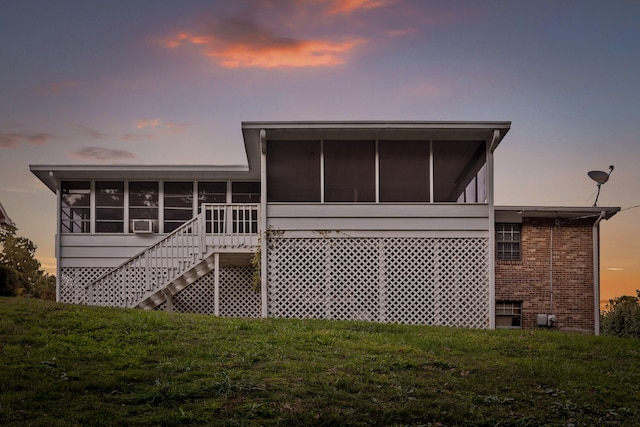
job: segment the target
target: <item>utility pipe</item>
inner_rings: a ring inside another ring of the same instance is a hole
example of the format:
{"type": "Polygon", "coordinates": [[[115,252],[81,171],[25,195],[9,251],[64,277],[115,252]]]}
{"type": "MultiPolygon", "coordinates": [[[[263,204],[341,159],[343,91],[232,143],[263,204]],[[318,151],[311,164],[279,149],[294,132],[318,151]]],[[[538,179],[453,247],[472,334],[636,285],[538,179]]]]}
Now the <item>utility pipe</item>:
{"type": "Polygon", "coordinates": [[[553,315],[553,229],[555,224],[552,224],[550,228],[550,263],[549,272],[550,278],[549,276],[550,286],[550,309],[549,313],[553,315]]]}
{"type": "Polygon", "coordinates": [[[606,214],[606,211],[602,211],[594,223],[592,232],[593,238],[593,257],[594,279],[594,334],[598,337],[600,326],[600,278],[599,273],[600,269],[599,254],[599,224],[606,214]]]}

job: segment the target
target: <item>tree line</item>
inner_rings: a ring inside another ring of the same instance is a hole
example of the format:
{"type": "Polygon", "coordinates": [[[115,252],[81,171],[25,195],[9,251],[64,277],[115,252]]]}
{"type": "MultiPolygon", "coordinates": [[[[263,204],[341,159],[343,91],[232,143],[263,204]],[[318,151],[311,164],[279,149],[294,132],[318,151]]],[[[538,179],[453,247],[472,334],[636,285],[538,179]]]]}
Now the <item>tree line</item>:
{"type": "Polygon", "coordinates": [[[56,278],[42,270],[40,262],[35,257],[36,246],[30,239],[17,235],[17,228],[12,225],[5,225],[0,228],[0,281],[0,296],[27,296],[45,299],[55,300],[56,294],[56,278]]]}
{"type": "Polygon", "coordinates": [[[636,296],[622,296],[609,300],[609,309],[601,313],[600,324],[600,330],[602,334],[612,335],[629,338],[640,338],[640,290],[636,290],[636,296]]]}

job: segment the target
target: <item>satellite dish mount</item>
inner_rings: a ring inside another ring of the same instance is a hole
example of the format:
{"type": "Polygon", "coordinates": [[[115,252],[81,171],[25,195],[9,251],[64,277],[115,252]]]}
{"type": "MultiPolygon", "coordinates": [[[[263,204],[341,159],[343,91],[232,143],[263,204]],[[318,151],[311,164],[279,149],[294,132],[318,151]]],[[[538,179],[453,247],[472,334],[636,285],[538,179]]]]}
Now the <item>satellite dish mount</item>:
{"type": "Polygon", "coordinates": [[[592,171],[588,172],[588,176],[597,183],[597,195],[593,207],[597,206],[597,204],[601,188],[601,186],[607,182],[609,178],[611,173],[614,169],[614,165],[609,165],[609,173],[602,171],[592,171]]]}

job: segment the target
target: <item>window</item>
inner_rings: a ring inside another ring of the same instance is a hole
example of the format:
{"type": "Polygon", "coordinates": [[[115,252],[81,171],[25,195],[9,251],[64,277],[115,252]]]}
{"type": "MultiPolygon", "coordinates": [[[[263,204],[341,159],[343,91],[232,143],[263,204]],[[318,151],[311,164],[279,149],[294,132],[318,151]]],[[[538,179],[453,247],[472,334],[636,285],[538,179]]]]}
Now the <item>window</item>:
{"type": "Polygon", "coordinates": [[[210,182],[204,181],[202,182],[198,182],[198,212],[200,212],[200,205],[204,203],[211,204],[225,204],[227,200],[227,182],[210,182]]]}
{"type": "Polygon", "coordinates": [[[193,217],[193,182],[164,182],[164,232],[169,233],[173,231],[193,217]]]}
{"type": "Polygon", "coordinates": [[[260,197],[261,187],[260,182],[232,182],[232,203],[252,204],[256,204],[260,203],[260,197]]]}
{"type": "Polygon", "coordinates": [[[521,224],[515,223],[498,223],[496,226],[497,260],[521,260],[521,224]]]}
{"type": "Polygon", "coordinates": [[[133,221],[142,219],[151,220],[153,233],[159,232],[158,215],[158,209],[159,196],[158,191],[159,187],[159,183],[155,181],[131,181],[129,185],[129,230],[133,230],[133,221]]]}
{"type": "MultiPolygon", "coordinates": [[[[227,182],[198,182],[198,213],[201,213],[201,204],[225,204],[227,200],[227,182]]],[[[225,207],[215,207],[207,210],[205,213],[206,233],[222,233],[225,228],[225,207]]]]}
{"type": "Polygon", "coordinates": [[[496,328],[522,328],[522,302],[518,301],[498,301],[496,304],[496,328]]]}
{"type": "Polygon", "coordinates": [[[96,223],[95,228],[96,233],[124,233],[124,182],[120,181],[97,181],[95,184],[96,223]]]}
{"type": "MultiPolygon", "coordinates": [[[[232,220],[233,222],[233,233],[257,233],[258,223],[258,213],[257,209],[249,207],[244,208],[234,208],[232,220]]],[[[252,204],[256,204],[260,202],[260,195],[261,187],[260,182],[232,182],[232,203],[252,204]]]]}
{"type": "Polygon", "coordinates": [[[268,200],[279,202],[319,202],[321,190],[320,185],[320,141],[269,141],[268,145],[267,166],[268,175],[267,182],[268,200]]]}
{"type": "Polygon", "coordinates": [[[380,198],[380,202],[430,202],[430,149],[428,141],[378,141],[379,159],[380,198]]]}
{"type": "Polygon", "coordinates": [[[375,141],[324,141],[325,190],[325,202],[375,202],[375,141]]]}
{"type": "Polygon", "coordinates": [[[91,219],[90,213],[91,185],[90,181],[62,181],[61,186],[60,224],[62,233],[90,233],[91,219]]]}
{"type": "Polygon", "coordinates": [[[481,203],[486,203],[486,179],[485,174],[486,170],[484,166],[486,162],[486,143],[482,141],[433,141],[434,172],[434,202],[481,203]]]}

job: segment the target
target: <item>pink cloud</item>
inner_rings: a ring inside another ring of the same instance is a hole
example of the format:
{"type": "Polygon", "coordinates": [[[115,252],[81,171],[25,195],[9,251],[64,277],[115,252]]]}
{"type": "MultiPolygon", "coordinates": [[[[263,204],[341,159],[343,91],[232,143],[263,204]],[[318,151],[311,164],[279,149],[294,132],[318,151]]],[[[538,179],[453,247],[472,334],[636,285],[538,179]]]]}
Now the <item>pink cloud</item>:
{"type": "Polygon", "coordinates": [[[156,119],[145,119],[137,120],[135,126],[138,129],[142,129],[149,128],[153,129],[157,128],[160,124],[161,123],[160,119],[154,118],[156,119]]]}
{"type": "Polygon", "coordinates": [[[166,132],[174,134],[177,133],[181,133],[187,131],[187,129],[192,125],[189,123],[182,123],[166,122],[168,123],[164,123],[164,125],[166,132]]]}
{"type": "Polygon", "coordinates": [[[345,56],[357,46],[366,41],[360,38],[345,38],[340,40],[322,39],[298,39],[281,36],[252,22],[234,18],[216,22],[203,33],[181,32],[163,41],[164,47],[173,49],[189,46],[196,47],[201,54],[212,59],[220,65],[227,68],[252,67],[269,68],[334,66],[345,63],[345,56]]]}
{"type": "Polygon", "coordinates": [[[0,148],[14,148],[22,144],[32,144],[39,145],[48,143],[50,140],[55,139],[53,135],[44,133],[36,134],[12,133],[8,133],[4,134],[0,134],[0,148]]]}
{"type": "MultiPolygon", "coordinates": [[[[151,119],[140,119],[135,121],[135,127],[138,129],[149,129],[153,131],[157,131],[174,134],[184,132],[192,125],[189,123],[165,122],[164,123],[161,119],[155,118],[151,119]]],[[[131,137],[136,135],[128,135],[131,137]]],[[[149,134],[145,136],[152,136],[149,134]]]]}
{"type": "Polygon", "coordinates": [[[110,149],[102,147],[87,147],[77,151],[70,153],[71,156],[77,158],[85,160],[110,161],[116,160],[131,159],[137,157],[129,151],[120,149],[110,149]]]}
{"type": "Polygon", "coordinates": [[[332,6],[327,13],[332,14],[349,14],[355,11],[372,9],[386,6],[394,2],[391,0],[334,0],[332,6]]]}

